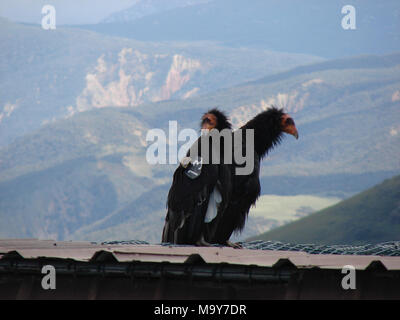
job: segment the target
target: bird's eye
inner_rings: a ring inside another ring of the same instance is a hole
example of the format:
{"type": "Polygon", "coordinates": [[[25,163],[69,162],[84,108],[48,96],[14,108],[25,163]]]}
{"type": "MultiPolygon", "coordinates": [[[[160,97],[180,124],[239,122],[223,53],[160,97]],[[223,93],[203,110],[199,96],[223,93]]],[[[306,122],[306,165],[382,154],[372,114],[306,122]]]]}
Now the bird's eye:
{"type": "Polygon", "coordinates": [[[286,125],[294,125],[294,122],[292,118],[287,118],[285,122],[286,125]]]}

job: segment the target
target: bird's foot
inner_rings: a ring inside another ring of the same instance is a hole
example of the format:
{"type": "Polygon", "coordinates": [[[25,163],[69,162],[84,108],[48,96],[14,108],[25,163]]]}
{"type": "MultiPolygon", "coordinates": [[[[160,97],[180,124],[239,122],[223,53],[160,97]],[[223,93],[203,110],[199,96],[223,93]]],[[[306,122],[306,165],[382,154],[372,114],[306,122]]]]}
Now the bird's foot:
{"type": "Polygon", "coordinates": [[[227,242],[226,240],[226,245],[235,249],[241,249],[243,248],[240,242],[238,242],[234,243],[228,240],[227,242]]]}
{"type": "Polygon", "coordinates": [[[210,242],[205,241],[203,236],[196,242],[196,246],[203,246],[210,247],[213,245],[209,243],[210,242]]]}

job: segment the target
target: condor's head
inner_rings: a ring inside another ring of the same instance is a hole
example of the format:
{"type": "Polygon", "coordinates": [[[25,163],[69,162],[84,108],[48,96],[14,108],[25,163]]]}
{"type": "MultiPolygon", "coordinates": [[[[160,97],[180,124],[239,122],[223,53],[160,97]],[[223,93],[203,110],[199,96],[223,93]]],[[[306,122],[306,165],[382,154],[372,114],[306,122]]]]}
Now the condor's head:
{"type": "Polygon", "coordinates": [[[286,133],[292,135],[297,139],[299,137],[297,129],[294,121],[288,114],[284,113],[281,117],[281,130],[286,133]]]}
{"type": "Polygon", "coordinates": [[[231,129],[231,124],[228,119],[226,115],[221,111],[215,108],[208,111],[202,116],[200,125],[202,130],[203,129],[208,129],[206,130],[216,129],[220,131],[224,129],[231,129]]]}

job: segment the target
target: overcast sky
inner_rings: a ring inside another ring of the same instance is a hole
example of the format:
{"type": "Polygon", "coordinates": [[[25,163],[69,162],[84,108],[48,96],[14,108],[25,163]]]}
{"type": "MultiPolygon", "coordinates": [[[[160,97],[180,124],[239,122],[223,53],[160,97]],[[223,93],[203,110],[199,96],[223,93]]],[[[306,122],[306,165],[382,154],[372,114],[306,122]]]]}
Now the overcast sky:
{"type": "Polygon", "coordinates": [[[138,1],[136,0],[0,0],[0,16],[7,18],[13,21],[33,23],[37,23],[40,24],[42,17],[41,10],[44,5],[49,4],[54,6],[56,10],[56,14],[57,24],[87,24],[96,23],[112,13],[126,8],[138,1]]]}

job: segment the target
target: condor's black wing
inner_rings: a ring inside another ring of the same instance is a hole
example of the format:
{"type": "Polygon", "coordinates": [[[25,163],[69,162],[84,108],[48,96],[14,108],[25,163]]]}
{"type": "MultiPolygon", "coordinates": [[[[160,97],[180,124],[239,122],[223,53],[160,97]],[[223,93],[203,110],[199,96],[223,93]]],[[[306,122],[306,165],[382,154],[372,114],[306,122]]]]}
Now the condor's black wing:
{"type": "Polygon", "coordinates": [[[247,175],[233,175],[233,186],[232,195],[226,210],[218,231],[216,234],[216,242],[221,243],[226,243],[229,239],[233,232],[241,232],[243,229],[250,209],[255,203],[260,194],[261,187],[259,179],[260,165],[260,160],[256,155],[255,159],[254,168],[251,174],[247,175]]]}
{"type": "Polygon", "coordinates": [[[248,159],[253,165],[250,173],[246,174],[242,174],[236,169],[249,165],[245,163],[241,164],[236,163],[235,159],[230,171],[229,192],[228,202],[225,208],[218,214],[217,218],[212,222],[208,228],[206,240],[212,243],[227,244],[233,232],[240,231],[243,229],[251,206],[255,203],[260,193],[260,183],[259,179],[260,167],[260,157],[253,149],[249,150],[246,150],[246,142],[244,136],[242,139],[241,152],[245,155],[247,151],[252,154],[252,157],[248,159]]]}
{"type": "Polygon", "coordinates": [[[207,209],[210,196],[212,192],[217,184],[219,173],[218,165],[208,164],[202,166],[200,176],[193,178],[190,177],[190,168],[184,168],[181,164],[174,173],[172,185],[169,191],[167,203],[167,214],[163,231],[162,241],[165,242],[180,244],[195,244],[201,238],[205,216],[207,209]]]}
{"type": "MultiPolygon", "coordinates": [[[[201,143],[202,139],[212,139],[208,136],[197,140],[200,156],[199,158],[195,155],[188,153],[192,159],[192,164],[185,168],[181,164],[176,170],[173,177],[172,185],[169,191],[167,203],[167,214],[163,231],[162,240],[164,242],[180,244],[195,244],[199,242],[203,236],[208,236],[204,234],[206,226],[205,217],[212,192],[217,189],[222,199],[218,206],[218,212],[227,205],[230,192],[231,179],[230,166],[223,164],[223,157],[221,156],[221,163],[215,164],[202,164],[200,170],[197,162],[193,159],[202,160],[201,143]]],[[[208,158],[212,160],[212,149],[210,146],[208,158]]]]}

